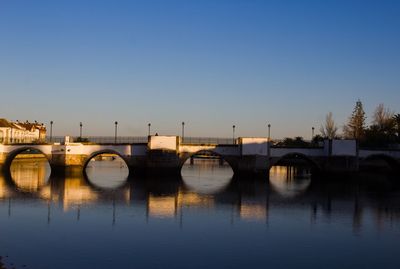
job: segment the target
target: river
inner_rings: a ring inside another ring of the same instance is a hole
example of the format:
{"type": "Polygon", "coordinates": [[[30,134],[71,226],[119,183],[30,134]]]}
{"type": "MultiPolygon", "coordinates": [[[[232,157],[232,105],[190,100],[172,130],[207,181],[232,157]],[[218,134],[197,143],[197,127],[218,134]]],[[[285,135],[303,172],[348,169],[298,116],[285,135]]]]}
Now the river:
{"type": "Polygon", "coordinates": [[[0,175],[0,254],[3,268],[227,268],[400,268],[400,188],[395,178],[377,174],[366,174],[353,178],[340,177],[327,179],[310,175],[308,170],[278,166],[272,168],[268,179],[235,178],[228,164],[219,165],[218,160],[204,160],[196,159],[193,165],[187,164],[183,167],[181,177],[128,178],[128,170],[121,159],[108,158],[90,162],[84,177],[79,175],[62,177],[51,176],[50,167],[45,159],[15,159],[11,167],[11,176],[0,175]]]}

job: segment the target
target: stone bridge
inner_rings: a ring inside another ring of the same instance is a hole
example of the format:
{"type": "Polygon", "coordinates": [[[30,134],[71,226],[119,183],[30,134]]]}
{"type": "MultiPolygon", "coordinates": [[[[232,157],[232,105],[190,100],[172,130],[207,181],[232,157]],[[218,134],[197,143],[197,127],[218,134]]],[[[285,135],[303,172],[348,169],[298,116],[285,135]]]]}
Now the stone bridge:
{"type": "Polygon", "coordinates": [[[270,145],[267,138],[238,138],[236,144],[227,145],[217,144],[187,144],[181,143],[181,138],[177,136],[149,136],[148,143],[124,144],[106,144],[58,143],[41,145],[31,144],[0,145],[0,164],[4,171],[8,172],[12,161],[18,154],[32,150],[44,154],[48,160],[53,172],[83,172],[89,161],[96,156],[105,153],[116,154],[124,160],[133,174],[159,173],[179,173],[184,163],[194,155],[205,152],[218,156],[228,162],[235,174],[265,175],[273,165],[283,163],[287,164],[308,163],[317,171],[324,172],[357,172],[361,164],[376,161],[387,163],[394,171],[399,171],[400,150],[359,150],[355,140],[326,140],[321,147],[296,148],[274,147],[270,145]]]}

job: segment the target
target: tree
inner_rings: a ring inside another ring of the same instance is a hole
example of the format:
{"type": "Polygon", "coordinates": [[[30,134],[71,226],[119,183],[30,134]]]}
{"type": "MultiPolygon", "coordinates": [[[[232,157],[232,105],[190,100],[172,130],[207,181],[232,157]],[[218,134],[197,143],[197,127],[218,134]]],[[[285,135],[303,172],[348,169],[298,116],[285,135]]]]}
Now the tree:
{"type": "Polygon", "coordinates": [[[336,134],[338,129],[334,121],[333,117],[332,112],[329,112],[326,116],[325,121],[325,125],[321,126],[320,131],[322,135],[324,138],[333,139],[338,135],[336,134]]]}
{"type": "Polygon", "coordinates": [[[286,138],[282,141],[277,144],[277,146],[294,147],[307,147],[311,145],[308,142],[304,141],[303,137],[295,137],[294,139],[292,138],[286,138]]]}
{"type": "Polygon", "coordinates": [[[373,117],[373,122],[372,120],[373,125],[375,125],[383,131],[387,130],[388,128],[393,127],[393,123],[394,113],[389,109],[384,107],[384,104],[380,103],[377,107],[374,112],[373,117]]]}
{"type": "Polygon", "coordinates": [[[314,136],[312,140],[312,143],[315,144],[319,144],[319,143],[324,141],[324,138],[320,135],[318,134],[314,136]]]}
{"type": "Polygon", "coordinates": [[[348,122],[344,127],[343,129],[345,138],[354,139],[360,140],[364,137],[365,127],[365,118],[366,120],[365,114],[362,103],[360,100],[358,100],[352,113],[351,117],[349,117],[348,122]]]}
{"type": "Polygon", "coordinates": [[[395,129],[397,134],[398,142],[400,142],[400,113],[396,114],[393,117],[395,125],[395,129]]]}
{"type": "Polygon", "coordinates": [[[379,104],[374,112],[373,117],[372,125],[366,130],[365,135],[365,140],[363,144],[364,146],[375,147],[386,147],[391,145],[395,143],[398,139],[396,127],[396,118],[393,112],[389,109],[385,108],[383,104],[379,104]]]}

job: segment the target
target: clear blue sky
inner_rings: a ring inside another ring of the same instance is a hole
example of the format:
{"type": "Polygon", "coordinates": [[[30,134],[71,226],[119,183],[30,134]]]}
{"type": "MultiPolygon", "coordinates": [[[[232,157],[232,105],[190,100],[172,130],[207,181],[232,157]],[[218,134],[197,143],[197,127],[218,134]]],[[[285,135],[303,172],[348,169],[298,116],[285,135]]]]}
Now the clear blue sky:
{"type": "Polygon", "coordinates": [[[114,120],[119,121],[119,132],[123,135],[146,135],[148,122],[152,122],[153,130],[163,134],[180,134],[180,121],[185,121],[187,136],[231,136],[233,123],[237,126],[237,134],[244,136],[265,136],[270,122],[273,137],[302,136],[309,139],[312,125],[318,130],[327,112],[332,111],[339,126],[344,124],[359,97],[363,103],[369,118],[377,104],[382,103],[396,112],[400,112],[400,1],[352,1],[348,0],[340,1],[266,1],[203,0],[193,1],[82,1],[38,1],[0,0],[0,117],[16,120],[36,120],[47,123],[53,119],[55,134],[79,134],[79,121],[84,123],[84,135],[113,135],[114,120]]]}

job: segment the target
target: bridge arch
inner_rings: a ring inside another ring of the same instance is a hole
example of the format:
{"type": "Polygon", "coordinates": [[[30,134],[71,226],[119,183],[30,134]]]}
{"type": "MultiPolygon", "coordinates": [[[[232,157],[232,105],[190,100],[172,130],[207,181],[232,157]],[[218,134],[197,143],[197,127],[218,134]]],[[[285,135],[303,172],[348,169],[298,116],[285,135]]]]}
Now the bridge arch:
{"type": "Polygon", "coordinates": [[[102,154],[111,154],[116,155],[122,159],[128,168],[129,174],[129,175],[131,174],[129,162],[127,158],[117,151],[112,149],[102,149],[104,150],[99,150],[92,153],[86,157],[83,163],[83,167],[82,168],[85,176],[87,176],[86,171],[86,169],[89,163],[93,158],[102,154]]]}
{"type": "Polygon", "coordinates": [[[362,166],[366,164],[367,162],[372,161],[384,161],[392,171],[397,172],[399,172],[400,170],[400,163],[398,160],[391,156],[384,154],[371,154],[364,158],[360,161],[360,166],[362,166]]]}
{"type": "MultiPolygon", "coordinates": [[[[317,171],[321,171],[321,168],[319,164],[314,160],[308,156],[302,153],[296,152],[289,152],[291,153],[284,154],[284,155],[272,160],[270,164],[269,169],[270,169],[274,166],[286,163],[283,161],[290,159],[294,159],[303,160],[307,162],[311,167],[313,170],[317,171]]],[[[291,164],[290,161],[287,161],[287,164],[291,164]]]]}
{"type": "Polygon", "coordinates": [[[229,164],[230,168],[234,171],[235,171],[235,167],[234,162],[225,156],[219,153],[212,149],[200,149],[200,150],[193,152],[184,154],[180,161],[180,169],[181,171],[183,166],[186,162],[186,161],[193,157],[193,156],[201,154],[208,154],[212,156],[216,156],[229,164]]]}
{"type": "MultiPolygon", "coordinates": [[[[23,193],[31,193],[32,191],[33,190],[28,190],[23,187],[16,182],[16,178],[14,178],[12,173],[11,168],[12,163],[16,157],[18,155],[25,152],[35,151],[39,154],[43,155],[50,167],[50,174],[48,174],[46,181],[45,179],[45,184],[36,187],[38,188],[32,192],[38,192],[44,187],[49,184],[49,180],[51,176],[52,169],[51,155],[46,154],[43,150],[38,147],[32,146],[23,146],[17,148],[13,150],[8,153],[4,162],[4,165],[3,170],[5,178],[8,184],[13,187],[16,191],[23,193]]],[[[45,174],[42,175],[46,176],[45,174]]]]}
{"type": "Polygon", "coordinates": [[[15,158],[18,155],[24,152],[31,151],[37,151],[44,156],[47,160],[50,166],[52,166],[51,159],[51,157],[44,152],[44,151],[37,147],[33,146],[22,146],[24,147],[19,147],[13,150],[7,154],[4,164],[5,167],[8,172],[10,171],[10,167],[12,162],[15,158]]]}

